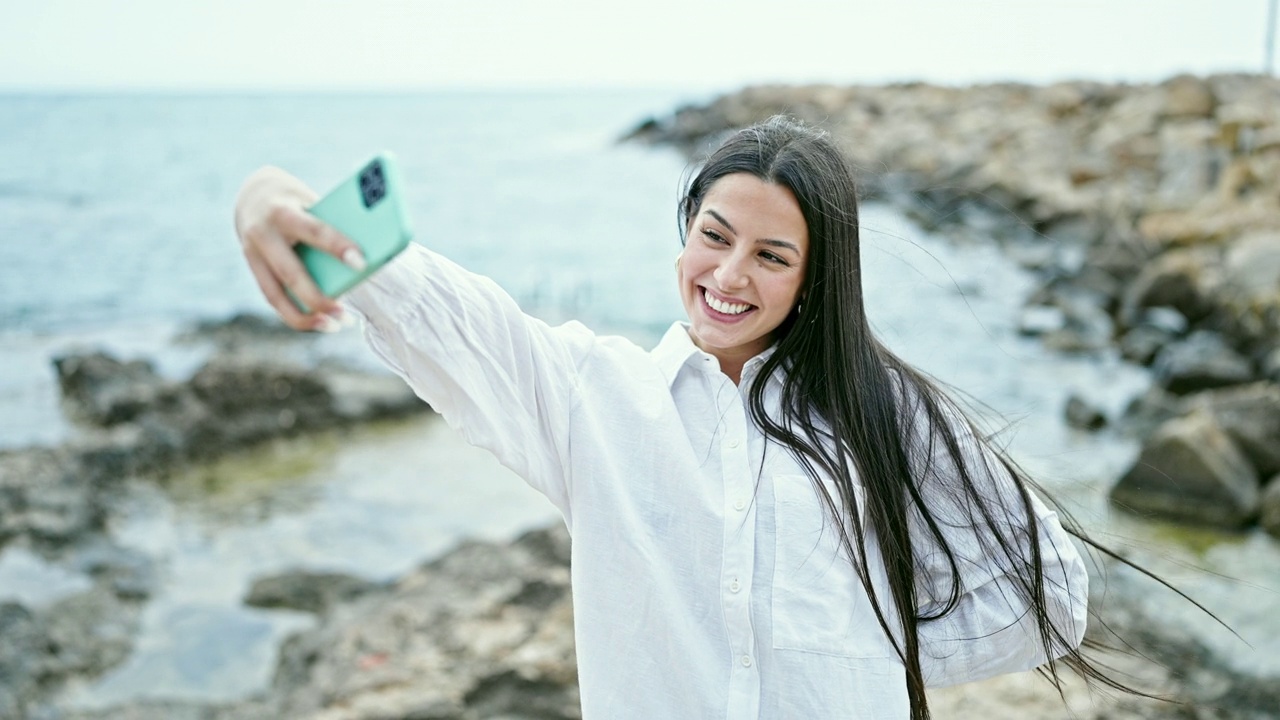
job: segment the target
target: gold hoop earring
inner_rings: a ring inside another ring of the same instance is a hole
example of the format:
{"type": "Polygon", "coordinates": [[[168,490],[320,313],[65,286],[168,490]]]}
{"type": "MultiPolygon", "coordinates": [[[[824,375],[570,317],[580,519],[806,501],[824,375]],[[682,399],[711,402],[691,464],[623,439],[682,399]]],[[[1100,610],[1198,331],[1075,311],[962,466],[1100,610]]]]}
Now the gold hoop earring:
{"type": "Polygon", "coordinates": [[[675,269],[678,271],[680,267],[680,261],[682,257],[682,252],[676,256],[674,264],[675,269]]]}

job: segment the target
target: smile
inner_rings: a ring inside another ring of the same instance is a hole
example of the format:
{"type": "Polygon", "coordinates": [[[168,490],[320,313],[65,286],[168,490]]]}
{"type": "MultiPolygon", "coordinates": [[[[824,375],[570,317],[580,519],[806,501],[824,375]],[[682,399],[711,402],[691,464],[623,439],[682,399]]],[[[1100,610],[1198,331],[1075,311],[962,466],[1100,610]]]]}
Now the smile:
{"type": "Polygon", "coordinates": [[[751,304],[723,302],[712,295],[711,292],[703,288],[703,294],[707,305],[717,312],[728,315],[739,315],[753,308],[751,304]]]}

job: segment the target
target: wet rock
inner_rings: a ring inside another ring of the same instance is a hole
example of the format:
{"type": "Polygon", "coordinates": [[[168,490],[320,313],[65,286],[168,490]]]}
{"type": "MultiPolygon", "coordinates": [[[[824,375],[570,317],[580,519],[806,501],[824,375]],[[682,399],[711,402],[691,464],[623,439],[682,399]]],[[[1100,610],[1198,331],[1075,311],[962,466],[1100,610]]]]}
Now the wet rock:
{"type": "Polygon", "coordinates": [[[1168,307],[1174,309],[1193,322],[1207,316],[1212,310],[1209,286],[1210,282],[1206,277],[1206,266],[1215,261],[1211,253],[1182,250],[1177,250],[1164,253],[1142,269],[1126,290],[1121,304],[1120,319],[1123,324],[1130,327],[1139,324],[1145,311],[1153,307],[1168,307]]]}
{"type": "Polygon", "coordinates": [[[312,367],[276,359],[259,353],[239,352],[215,355],[185,383],[169,383],[157,379],[147,363],[123,363],[101,353],[59,358],[59,369],[70,379],[66,384],[69,402],[85,407],[85,413],[113,426],[111,434],[93,436],[79,443],[86,464],[117,475],[158,474],[184,462],[209,460],[268,439],[389,417],[401,417],[430,410],[399,378],[328,364],[312,367]]]}
{"type": "Polygon", "coordinates": [[[1263,382],[1200,393],[1190,397],[1186,406],[1188,410],[1201,409],[1213,416],[1217,424],[1233,439],[1261,477],[1267,477],[1280,472],[1280,384],[1263,382]]]}
{"type": "Polygon", "coordinates": [[[318,628],[293,637],[284,645],[270,699],[280,716],[303,717],[341,709],[345,718],[430,717],[466,719],[492,717],[581,718],[578,701],[567,562],[568,533],[560,527],[531,533],[506,547],[471,542],[402,579],[393,587],[372,592],[327,614],[318,628]]]}
{"type": "Polygon", "coordinates": [[[1276,475],[1267,482],[1261,499],[1261,510],[1260,525],[1273,536],[1280,538],[1280,475],[1276,475]]]}
{"type": "Polygon", "coordinates": [[[34,448],[0,452],[0,544],[19,537],[56,546],[77,540],[86,533],[103,528],[105,513],[104,488],[97,473],[85,466],[73,452],[63,449],[34,448]]]}
{"type": "Polygon", "coordinates": [[[1258,475],[1243,454],[1210,413],[1199,410],[1163,424],[1146,440],[1137,461],[1111,490],[1110,497],[1115,504],[1132,512],[1187,522],[1239,528],[1257,515],[1259,503],[1258,475]]]}
{"type": "Polygon", "coordinates": [[[30,611],[17,603],[0,602],[0,717],[11,718],[25,717],[28,709],[38,695],[42,658],[44,654],[43,637],[38,622],[30,611]]]}
{"type": "Polygon", "coordinates": [[[85,592],[63,599],[40,612],[44,635],[43,674],[47,682],[98,676],[124,661],[132,650],[140,619],[140,605],[122,600],[105,588],[96,587],[85,592]]]}
{"type": "Polygon", "coordinates": [[[1156,380],[1169,391],[1178,394],[1184,394],[1196,391],[1245,383],[1253,379],[1253,369],[1248,360],[1229,347],[1218,334],[1205,331],[1197,331],[1186,338],[1168,345],[1159,352],[1152,365],[1156,380]]]}
{"type": "Polygon", "coordinates": [[[159,377],[151,363],[143,360],[121,361],[102,352],[58,356],[53,362],[63,397],[73,417],[97,425],[108,426],[133,420],[143,413],[169,401],[172,396],[171,384],[159,377]]]}
{"type": "Polygon", "coordinates": [[[350,601],[381,586],[377,583],[345,574],[302,571],[292,571],[285,573],[255,580],[244,601],[246,605],[264,608],[288,609],[321,614],[337,603],[350,601]]]}
{"type": "Polygon", "coordinates": [[[1174,335],[1153,326],[1142,325],[1131,329],[1123,334],[1120,340],[1119,347],[1122,358],[1141,365],[1148,365],[1152,363],[1160,350],[1175,339],[1174,335]]]}
{"type": "Polygon", "coordinates": [[[107,589],[118,598],[126,600],[143,600],[151,596],[157,586],[158,580],[154,559],[135,549],[121,547],[99,537],[95,542],[84,543],[70,553],[70,564],[74,569],[91,577],[99,586],[107,589]]]}
{"type": "Polygon", "coordinates": [[[1080,429],[1091,431],[1096,431],[1106,426],[1107,420],[1103,413],[1077,396],[1073,395],[1067,401],[1065,412],[1065,419],[1070,426],[1080,429]]]}
{"type": "Polygon", "coordinates": [[[1260,365],[1260,371],[1263,377],[1272,382],[1280,382],[1280,347],[1276,347],[1264,352],[1260,365]]]}
{"type": "MultiPolygon", "coordinates": [[[[95,587],[34,612],[13,603],[0,603],[0,718],[22,718],[42,706],[68,681],[90,679],[101,675],[122,662],[131,652],[138,625],[140,607],[135,603],[123,602],[103,587],[95,587]]],[[[47,717],[60,717],[61,713],[52,711],[47,717]]]]}

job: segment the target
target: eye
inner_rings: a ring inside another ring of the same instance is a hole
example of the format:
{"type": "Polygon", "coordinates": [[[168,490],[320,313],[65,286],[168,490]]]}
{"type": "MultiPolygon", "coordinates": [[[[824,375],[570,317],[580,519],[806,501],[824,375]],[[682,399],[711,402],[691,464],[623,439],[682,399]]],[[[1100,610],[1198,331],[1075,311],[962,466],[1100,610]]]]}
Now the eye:
{"type": "Polygon", "coordinates": [[[768,251],[764,251],[759,255],[764,259],[770,262],[789,267],[790,263],[780,256],[768,251]]]}
{"type": "Polygon", "coordinates": [[[715,243],[724,244],[727,242],[718,232],[709,228],[703,228],[701,231],[704,236],[710,241],[715,243]]]}

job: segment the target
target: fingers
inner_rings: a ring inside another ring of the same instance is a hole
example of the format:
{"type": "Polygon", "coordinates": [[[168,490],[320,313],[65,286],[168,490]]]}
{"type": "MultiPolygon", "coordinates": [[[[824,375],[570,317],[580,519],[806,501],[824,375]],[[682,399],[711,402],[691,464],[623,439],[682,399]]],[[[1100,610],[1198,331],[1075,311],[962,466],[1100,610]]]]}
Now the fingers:
{"type": "MultiPolygon", "coordinates": [[[[274,279],[283,289],[288,291],[313,313],[336,313],[338,306],[336,302],[322,293],[306,270],[291,244],[281,241],[262,243],[254,248],[258,257],[274,279]]],[[[285,301],[292,305],[286,294],[285,301]]]]}
{"type": "Polygon", "coordinates": [[[318,329],[319,318],[314,314],[306,314],[300,311],[287,296],[283,287],[270,268],[253,246],[245,245],[245,258],[261,291],[268,302],[288,326],[297,330],[311,330],[318,329]]]}
{"type": "Polygon", "coordinates": [[[365,269],[365,261],[359,246],[332,227],[305,211],[293,206],[282,205],[272,209],[269,220],[284,237],[305,243],[332,255],[357,271],[365,269]]]}
{"type": "Polygon", "coordinates": [[[330,226],[306,212],[298,203],[277,203],[268,210],[262,222],[252,224],[242,230],[242,243],[246,259],[265,298],[289,326],[299,330],[334,330],[339,326],[335,318],[340,318],[342,311],[338,304],[319,290],[294,250],[296,244],[305,243],[337,256],[356,270],[364,269],[364,258],[357,245],[330,226]],[[303,312],[293,302],[294,297],[312,311],[303,312]]]}

